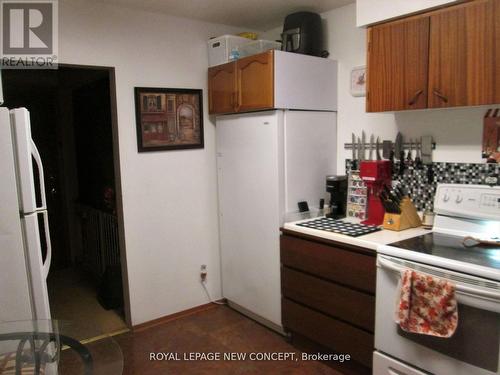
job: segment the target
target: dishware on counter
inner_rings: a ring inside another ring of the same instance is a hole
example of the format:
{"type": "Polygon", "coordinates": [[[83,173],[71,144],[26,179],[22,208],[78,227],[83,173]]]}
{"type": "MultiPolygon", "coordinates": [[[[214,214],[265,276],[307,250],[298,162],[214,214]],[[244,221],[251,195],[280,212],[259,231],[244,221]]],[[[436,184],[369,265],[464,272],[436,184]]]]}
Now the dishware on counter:
{"type": "Polygon", "coordinates": [[[423,212],[422,219],[422,225],[427,228],[432,228],[434,224],[435,213],[431,211],[427,210],[423,212]]]}

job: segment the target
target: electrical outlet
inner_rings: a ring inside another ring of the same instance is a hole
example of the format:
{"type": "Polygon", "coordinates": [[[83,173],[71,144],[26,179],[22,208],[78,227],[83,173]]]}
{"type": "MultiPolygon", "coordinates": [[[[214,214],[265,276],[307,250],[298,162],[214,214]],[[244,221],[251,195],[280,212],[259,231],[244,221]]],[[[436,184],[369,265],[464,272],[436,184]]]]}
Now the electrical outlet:
{"type": "Polygon", "coordinates": [[[207,266],[203,264],[202,264],[200,268],[200,276],[201,282],[206,282],[207,274],[207,266]]]}

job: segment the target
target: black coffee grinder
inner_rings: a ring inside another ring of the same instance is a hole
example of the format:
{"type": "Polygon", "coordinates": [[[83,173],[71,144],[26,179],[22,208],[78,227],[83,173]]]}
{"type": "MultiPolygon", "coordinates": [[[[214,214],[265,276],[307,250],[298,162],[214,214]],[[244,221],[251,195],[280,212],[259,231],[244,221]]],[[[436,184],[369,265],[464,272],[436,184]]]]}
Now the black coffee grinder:
{"type": "Polygon", "coordinates": [[[343,218],[346,216],[347,194],[347,177],[344,175],[327,175],[326,178],[326,190],[330,195],[330,205],[331,211],[325,216],[330,218],[337,219],[343,218]]]}

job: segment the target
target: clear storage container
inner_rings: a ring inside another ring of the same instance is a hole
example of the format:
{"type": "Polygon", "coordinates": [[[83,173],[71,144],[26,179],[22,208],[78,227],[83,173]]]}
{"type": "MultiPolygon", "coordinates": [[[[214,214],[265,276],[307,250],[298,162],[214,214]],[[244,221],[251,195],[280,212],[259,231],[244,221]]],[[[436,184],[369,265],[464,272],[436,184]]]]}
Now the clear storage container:
{"type": "Polygon", "coordinates": [[[239,57],[243,57],[257,54],[272,49],[277,49],[277,50],[281,49],[281,44],[280,42],[265,40],[255,40],[245,44],[238,47],[239,57]]]}
{"type": "Polygon", "coordinates": [[[224,35],[219,37],[208,40],[208,53],[209,67],[218,65],[226,63],[233,60],[237,57],[238,50],[242,45],[253,42],[252,40],[246,38],[233,35],[224,35]],[[230,57],[233,53],[233,58],[230,57]]]}

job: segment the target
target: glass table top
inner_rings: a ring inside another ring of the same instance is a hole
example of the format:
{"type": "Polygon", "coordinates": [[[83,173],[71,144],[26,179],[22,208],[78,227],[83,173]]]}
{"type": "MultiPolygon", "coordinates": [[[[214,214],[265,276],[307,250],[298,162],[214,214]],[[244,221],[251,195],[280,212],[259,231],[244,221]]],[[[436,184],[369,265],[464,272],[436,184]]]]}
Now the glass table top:
{"type": "Polygon", "coordinates": [[[27,321],[0,322],[0,373],[16,373],[17,368],[22,374],[73,375],[83,374],[88,375],[118,375],[123,373],[123,355],[120,347],[112,337],[107,335],[98,336],[95,340],[85,340],[81,342],[72,338],[71,334],[77,329],[79,323],[53,320],[35,320],[27,321]]]}

